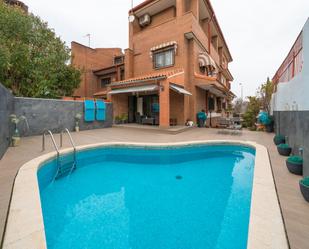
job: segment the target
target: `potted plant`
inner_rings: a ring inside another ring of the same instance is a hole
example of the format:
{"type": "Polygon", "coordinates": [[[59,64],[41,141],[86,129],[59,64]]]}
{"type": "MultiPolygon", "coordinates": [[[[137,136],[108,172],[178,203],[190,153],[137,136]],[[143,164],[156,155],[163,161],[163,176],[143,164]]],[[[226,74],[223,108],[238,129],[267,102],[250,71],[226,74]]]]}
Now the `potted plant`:
{"type": "Polygon", "coordinates": [[[295,155],[290,157],[286,160],[286,165],[288,169],[292,174],[301,175],[303,174],[303,158],[300,156],[295,155]]]}
{"type": "Polygon", "coordinates": [[[292,148],[287,144],[279,144],[277,147],[277,149],[280,155],[285,156],[289,156],[291,154],[292,148]]]}
{"type": "Polygon", "coordinates": [[[81,113],[77,113],[75,116],[75,131],[78,132],[79,132],[80,128],[79,130],[79,121],[81,120],[82,116],[82,114],[81,113]]]}
{"type": "Polygon", "coordinates": [[[283,144],[287,141],[285,141],[285,137],[279,134],[280,135],[276,135],[273,139],[273,140],[275,144],[276,145],[283,144]]]}
{"type": "Polygon", "coordinates": [[[300,189],[303,196],[306,201],[309,202],[309,177],[307,177],[303,178],[303,179],[299,181],[300,189]]]}
{"type": "Polygon", "coordinates": [[[11,115],[10,116],[10,120],[11,122],[14,126],[14,132],[11,139],[12,143],[12,146],[15,147],[19,146],[20,142],[20,134],[17,126],[21,121],[25,121],[27,124],[27,121],[25,116],[22,116],[18,117],[17,115],[13,114],[11,115]]]}
{"type": "Polygon", "coordinates": [[[268,122],[265,124],[266,132],[271,133],[274,131],[274,120],[273,116],[269,116],[268,122]]]}
{"type": "Polygon", "coordinates": [[[115,124],[120,124],[121,123],[121,119],[120,116],[116,116],[115,119],[115,124]]]}
{"type": "Polygon", "coordinates": [[[126,114],[122,114],[120,118],[121,119],[121,123],[123,123],[123,124],[128,122],[128,115],[126,114]]]}

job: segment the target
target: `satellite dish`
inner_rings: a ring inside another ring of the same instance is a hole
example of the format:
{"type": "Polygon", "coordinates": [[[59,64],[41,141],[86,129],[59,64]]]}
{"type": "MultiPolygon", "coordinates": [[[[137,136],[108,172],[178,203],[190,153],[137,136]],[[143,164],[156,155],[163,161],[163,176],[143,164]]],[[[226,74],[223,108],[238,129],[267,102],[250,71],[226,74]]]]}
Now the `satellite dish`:
{"type": "Polygon", "coordinates": [[[128,17],[130,23],[131,23],[135,20],[135,16],[133,15],[129,15],[129,19],[128,17]]]}

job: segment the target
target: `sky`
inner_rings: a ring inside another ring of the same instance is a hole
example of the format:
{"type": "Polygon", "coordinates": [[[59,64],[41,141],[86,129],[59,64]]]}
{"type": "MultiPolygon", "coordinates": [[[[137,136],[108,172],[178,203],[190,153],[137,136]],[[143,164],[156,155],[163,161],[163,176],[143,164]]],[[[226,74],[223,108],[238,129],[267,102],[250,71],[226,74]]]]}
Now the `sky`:
{"type": "MultiPolygon", "coordinates": [[[[232,84],[232,90],[237,96],[241,97],[241,85],[243,86],[243,97],[254,95],[259,85],[265,82],[268,76],[272,78],[288,53],[309,16],[309,0],[212,0],[211,2],[233,58],[230,69],[234,77],[232,84]]],[[[41,17],[68,45],[73,41],[88,45],[87,33],[91,35],[90,47],[119,47],[124,49],[128,47],[128,11],[131,7],[131,0],[89,0],[85,1],[65,0],[44,1],[40,0],[24,0],[32,13],[41,17]]],[[[133,0],[135,6],[144,0],[133,0]]]]}

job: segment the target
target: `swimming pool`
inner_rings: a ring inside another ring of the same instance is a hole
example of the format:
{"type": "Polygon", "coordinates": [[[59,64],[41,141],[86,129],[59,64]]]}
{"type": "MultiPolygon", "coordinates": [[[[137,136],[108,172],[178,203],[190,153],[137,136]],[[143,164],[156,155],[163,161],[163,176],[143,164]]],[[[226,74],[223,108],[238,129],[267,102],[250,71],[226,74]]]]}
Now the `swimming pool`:
{"type": "Polygon", "coordinates": [[[38,178],[46,238],[48,249],[77,248],[135,249],[144,248],[168,249],[207,248],[211,249],[246,248],[247,244],[255,155],[255,150],[248,146],[220,144],[204,145],[203,144],[188,146],[144,147],[124,146],[114,146],[91,149],[82,151],[77,154],[77,169],[70,176],[54,181],[52,180],[56,170],[56,161],[49,161],[42,166],[38,172],[38,178]]]}

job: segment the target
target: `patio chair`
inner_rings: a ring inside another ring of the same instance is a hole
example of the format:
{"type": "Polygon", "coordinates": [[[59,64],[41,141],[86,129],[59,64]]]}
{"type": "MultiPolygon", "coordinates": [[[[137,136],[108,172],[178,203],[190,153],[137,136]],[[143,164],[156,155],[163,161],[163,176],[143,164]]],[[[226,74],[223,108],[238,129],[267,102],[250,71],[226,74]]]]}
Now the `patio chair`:
{"type": "Polygon", "coordinates": [[[230,126],[231,122],[231,120],[224,118],[220,117],[222,118],[218,118],[218,127],[222,129],[224,129],[230,126]]]}
{"type": "Polygon", "coordinates": [[[154,123],[155,119],[150,117],[146,117],[142,118],[142,124],[145,125],[145,124],[148,125],[154,125],[154,123]]]}

